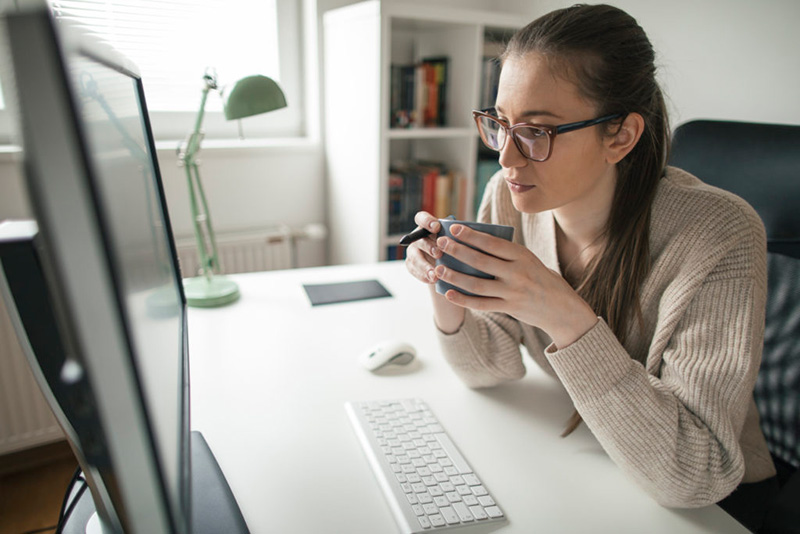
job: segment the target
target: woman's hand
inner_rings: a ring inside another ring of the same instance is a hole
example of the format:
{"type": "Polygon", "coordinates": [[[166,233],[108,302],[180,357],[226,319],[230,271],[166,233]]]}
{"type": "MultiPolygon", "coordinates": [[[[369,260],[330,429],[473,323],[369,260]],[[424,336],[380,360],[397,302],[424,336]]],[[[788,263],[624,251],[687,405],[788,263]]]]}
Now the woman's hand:
{"type": "Polygon", "coordinates": [[[405,264],[407,269],[413,276],[429,285],[432,297],[435,323],[440,330],[447,334],[452,334],[459,330],[464,321],[465,315],[465,308],[450,303],[441,295],[436,293],[434,284],[438,280],[434,268],[436,259],[442,257],[442,252],[436,244],[436,235],[441,229],[441,225],[437,218],[426,212],[420,211],[415,216],[415,222],[418,226],[429,230],[431,235],[412,243],[407,250],[405,264]]]}
{"type": "Polygon", "coordinates": [[[432,235],[416,241],[408,246],[406,254],[405,264],[407,269],[413,276],[419,280],[429,284],[434,284],[436,281],[434,270],[435,260],[443,255],[436,245],[436,235],[441,229],[441,225],[436,217],[424,211],[420,211],[415,216],[414,220],[417,225],[430,231],[432,235]]]}
{"type": "Polygon", "coordinates": [[[557,347],[562,348],[571,344],[592,328],[597,323],[597,316],[589,306],[558,273],[549,269],[526,247],[477,231],[463,225],[452,225],[450,229],[452,234],[465,244],[443,237],[437,239],[437,249],[479,270],[494,276],[495,280],[479,278],[461,273],[440,265],[435,268],[435,277],[480,296],[468,296],[451,289],[445,295],[446,300],[455,305],[476,310],[503,312],[525,323],[541,328],[549,335],[557,347]],[[475,250],[465,245],[469,245],[481,250],[475,250]],[[489,251],[491,255],[480,251],[489,251]]]}

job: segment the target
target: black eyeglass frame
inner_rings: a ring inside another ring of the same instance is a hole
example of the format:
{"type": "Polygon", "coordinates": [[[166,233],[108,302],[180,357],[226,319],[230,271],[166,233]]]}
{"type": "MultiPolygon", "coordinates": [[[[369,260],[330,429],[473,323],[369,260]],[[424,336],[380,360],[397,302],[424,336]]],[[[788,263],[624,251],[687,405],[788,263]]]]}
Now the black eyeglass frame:
{"type": "Polygon", "coordinates": [[[472,113],[474,119],[483,143],[490,149],[499,152],[504,148],[506,141],[509,137],[513,139],[521,155],[527,159],[532,161],[541,162],[546,161],[552,154],[555,139],[557,135],[585,128],[606,122],[625,116],[625,113],[619,113],[607,115],[593,119],[560,125],[550,125],[531,123],[519,123],[515,125],[508,125],[503,120],[496,116],[496,109],[492,107],[484,110],[473,110],[472,113]],[[548,137],[548,152],[544,158],[538,159],[526,156],[523,147],[514,130],[522,127],[531,127],[539,129],[546,133],[548,137]],[[496,149],[488,144],[480,124],[480,117],[486,117],[495,121],[505,130],[507,135],[500,147],[496,149]]]}

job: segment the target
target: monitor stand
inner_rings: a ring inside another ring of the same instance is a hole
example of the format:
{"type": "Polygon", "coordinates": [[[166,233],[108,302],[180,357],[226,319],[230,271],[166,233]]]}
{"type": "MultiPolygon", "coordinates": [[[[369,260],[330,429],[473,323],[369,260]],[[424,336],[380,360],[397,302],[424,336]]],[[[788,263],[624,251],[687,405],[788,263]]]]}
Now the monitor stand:
{"type": "MultiPolygon", "coordinates": [[[[249,531],[231,490],[210,448],[200,432],[191,431],[192,499],[192,534],[248,534],[249,531]]],[[[86,490],[81,495],[63,529],[63,534],[106,534],[94,506],[90,491],[86,490]]],[[[79,489],[73,488],[70,502],[79,489]]]]}

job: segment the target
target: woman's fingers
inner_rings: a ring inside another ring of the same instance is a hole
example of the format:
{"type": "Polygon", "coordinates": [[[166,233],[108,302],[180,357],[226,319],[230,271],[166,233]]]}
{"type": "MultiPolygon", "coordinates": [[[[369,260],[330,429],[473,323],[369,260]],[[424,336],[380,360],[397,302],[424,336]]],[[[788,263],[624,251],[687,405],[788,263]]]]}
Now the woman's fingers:
{"type": "Polygon", "coordinates": [[[493,256],[493,249],[488,253],[472,248],[453,239],[445,237],[439,237],[436,242],[437,247],[442,253],[447,254],[467,265],[491,275],[497,276],[506,260],[501,259],[493,256]]]}
{"type": "Polygon", "coordinates": [[[419,280],[427,283],[431,283],[435,282],[435,275],[433,271],[433,262],[420,248],[416,247],[409,247],[406,254],[405,265],[410,274],[419,280]]]}
{"type": "Polygon", "coordinates": [[[519,246],[512,242],[486,233],[471,229],[467,226],[459,224],[455,224],[450,227],[451,234],[461,242],[483,251],[490,255],[503,260],[512,260],[516,258],[519,246]]]}
{"type": "Polygon", "coordinates": [[[436,278],[449,283],[458,288],[469,292],[481,297],[498,297],[497,291],[498,286],[495,280],[478,277],[462,273],[451,268],[448,268],[443,265],[439,265],[434,268],[436,278]]]}
{"type": "Polygon", "coordinates": [[[421,211],[417,212],[414,218],[414,222],[420,227],[426,229],[435,235],[441,230],[441,225],[436,217],[427,212],[421,211]]]}

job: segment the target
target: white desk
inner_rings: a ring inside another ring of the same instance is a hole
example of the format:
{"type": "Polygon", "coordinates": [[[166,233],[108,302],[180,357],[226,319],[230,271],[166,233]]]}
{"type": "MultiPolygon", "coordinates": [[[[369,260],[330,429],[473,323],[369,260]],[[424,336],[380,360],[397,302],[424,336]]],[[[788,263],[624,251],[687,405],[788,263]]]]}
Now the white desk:
{"type": "Polygon", "coordinates": [[[337,267],[238,275],[242,299],[223,309],[190,309],[189,316],[193,429],[202,431],[226,475],[252,533],[396,533],[394,520],[342,407],[345,401],[419,397],[427,402],[510,519],[500,533],[688,533],[703,532],[746,533],[745,529],[716,506],[693,510],[669,510],[658,505],[616,467],[584,425],[566,439],[558,437],[573,407],[562,387],[527,360],[528,374],[523,380],[489,390],[469,390],[455,377],[441,356],[435,335],[428,291],[409,276],[401,262],[337,267]],[[301,284],[376,278],[392,293],[393,298],[311,307],[301,284]],[[409,368],[375,375],[360,367],[356,358],[363,349],[388,337],[409,341],[417,348],[418,358],[409,368]]]}

